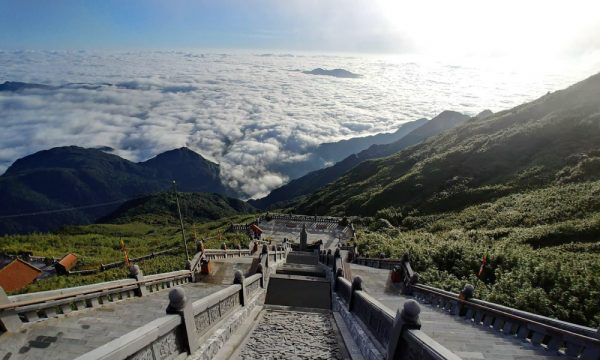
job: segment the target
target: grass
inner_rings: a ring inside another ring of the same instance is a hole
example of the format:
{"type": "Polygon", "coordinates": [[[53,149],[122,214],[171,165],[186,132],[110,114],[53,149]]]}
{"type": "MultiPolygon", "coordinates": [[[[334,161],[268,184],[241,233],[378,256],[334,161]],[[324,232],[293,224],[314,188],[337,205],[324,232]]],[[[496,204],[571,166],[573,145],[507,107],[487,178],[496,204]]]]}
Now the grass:
{"type": "MultiPolygon", "coordinates": [[[[0,253],[16,253],[22,251],[30,251],[36,256],[59,258],[70,252],[76,253],[79,257],[76,270],[98,268],[102,264],[124,260],[120,247],[120,240],[123,239],[131,258],[182,245],[181,232],[180,227],[172,224],[160,225],[153,225],[140,222],[122,224],[97,224],[66,227],[56,232],[25,235],[7,235],[0,238],[0,253]]],[[[240,244],[244,248],[248,247],[249,238],[242,234],[226,233],[225,231],[231,223],[246,223],[255,219],[255,214],[235,216],[197,224],[184,224],[190,255],[195,254],[195,245],[193,241],[194,228],[198,238],[205,239],[205,248],[219,248],[223,242],[231,249],[240,244]]],[[[124,267],[90,275],[77,275],[53,277],[40,280],[14,293],[24,293],[76,286],[125,278],[129,271],[124,267]]],[[[183,246],[178,253],[145,260],[139,264],[146,275],[184,269],[185,263],[185,252],[183,246]]]]}

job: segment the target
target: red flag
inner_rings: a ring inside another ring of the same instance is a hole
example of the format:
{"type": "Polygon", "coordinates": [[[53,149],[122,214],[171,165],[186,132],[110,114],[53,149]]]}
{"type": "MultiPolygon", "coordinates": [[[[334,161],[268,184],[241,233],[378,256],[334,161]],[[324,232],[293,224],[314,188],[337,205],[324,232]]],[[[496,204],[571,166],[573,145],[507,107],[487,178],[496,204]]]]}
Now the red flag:
{"type": "Polygon", "coordinates": [[[482,276],[487,259],[488,256],[486,252],[483,257],[482,259],[482,263],[479,271],[477,276],[480,277],[482,276]]]}

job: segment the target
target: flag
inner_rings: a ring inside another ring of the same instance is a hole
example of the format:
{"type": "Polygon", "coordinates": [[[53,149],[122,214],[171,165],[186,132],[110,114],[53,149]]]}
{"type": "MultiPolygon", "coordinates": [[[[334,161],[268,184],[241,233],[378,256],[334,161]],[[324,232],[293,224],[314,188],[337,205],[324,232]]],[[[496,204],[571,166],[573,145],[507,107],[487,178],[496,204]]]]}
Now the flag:
{"type": "Polygon", "coordinates": [[[482,276],[486,262],[487,262],[488,255],[486,252],[483,256],[482,261],[482,265],[481,263],[480,269],[477,276],[480,277],[482,276]]]}
{"type": "Polygon", "coordinates": [[[129,266],[130,263],[128,255],[128,252],[125,246],[123,239],[120,239],[121,252],[122,251],[124,255],[124,264],[127,266],[129,266]]]}

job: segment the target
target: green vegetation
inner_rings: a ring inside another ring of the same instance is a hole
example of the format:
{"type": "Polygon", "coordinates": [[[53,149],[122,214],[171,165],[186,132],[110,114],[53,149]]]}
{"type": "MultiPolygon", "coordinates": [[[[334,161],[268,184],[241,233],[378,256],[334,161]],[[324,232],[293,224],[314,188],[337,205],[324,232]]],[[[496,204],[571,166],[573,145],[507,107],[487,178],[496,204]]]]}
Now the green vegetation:
{"type": "Polygon", "coordinates": [[[377,256],[382,253],[387,257],[397,258],[409,252],[412,266],[420,273],[421,282],[457,292],[468,282],[476,286],[476,297],[563,320],[595,327],[600,326],[600,241],[600,181],[569,184],[506,196],[494,201],[473,206],[457,211],[427,215],[403,215],[401,210],[392,208],[380,210],[376,218],[385,218],[398,227],[386,230],[376,221],[365,221],[366,228],[358,234],[357,246],[362,255],[377,256]],[[490,255],[481,277],[477,276],[485,254],[490,255]]]}
{"type": "Polygon", "coordinates": [[[55,230],[66,224],[85,224],[94,223],[99,218],[109,214],[124,200],[162,191],[172,191],[172,181],[177,180],[178,191],[193,192],[213,192],[232,195],[232,191],[221,184],[219,166],[203,158],[198,154],[186,148],[167,151],[145,162],[135,163],[97,149],[88,149],[72,146],[44,150],[15,161],[0,178],[0,216],[41,212],[58,209],[73,209],[63,212],[46,213],[42,216],[28,216],[8,217],[0,219],[0,234],[27,233],[38,231],[55,230]],[[104,204],[96,207],[86,206],[104,204]]]}
{"type": "Polygon", "coordinates": [[[483,118],[474,118],[459,126],[386,158],[362,162],[336,181],[300,200],[294,207],[295,213],[342,215],[372,215],[386,207],[402,208],[404,212],[415,212],[421,215],[460,210],[473,205],[488,202],[506,195],[562,184],[600,179],[600,89],[600,73],[582,82],[529,103],[483,118]]]}
{"type": "Polygon", "coordinates": [[[398,257],[409,251],[414,267],[422,274],[423,282],[458,291],[468,282],[475,284],[478,297],[565,320],[592,326],[600,326],[600,101],[600,73],[577,84],[506,111],[480,118],[473,118],[459,126],[386,158],[362,162],[336,181],[297,201],[291,209],[294,213],[368,216],[367,228],[358,239],[359,250],[376,257],[382,252],[387,256],[398,257]],[[491,256],[480,279],[476,275],[486,252],[491,256]],[[387,220],[397,228],[386,228],[380,218],[387,220]]]}
{"type": "MultiPolygon", "coordinates": [[[[164,225],[178,225],[179,221],[175,196],[171,191],[167,193],[161,193],[126,202],[111,214],[99,220],[99,222],[103,222],[118,223],[122,224],[134,222],[142,222],[147,224],[164,225]]],[[[182,213],[188,221],[202,222],[231,216],[242,213],[251,213],[255,211],[255,208],[243,201],[236,199],[230,198],[214,193],[179,193],[178,195],[182,213]]]]}
{"type": "MultiPolygon", "coordinates": [[[[52,233],[39,233],[27,235],[6,235],[0,238],[0,252],[15,253],[22,251],[30,251],[36,256],[52,257],[59,258],[70,252],[76,253],[80,258],[76,270],[98,268],[104,263],[109,263],[124,260],[120,247],[120,240],[123,240],[132,258],[181,245],[179,253],[146,260],[139,264],[144,273],[151,274],[184,269],[185,253],[182,246],[180,226],[174,221],[161,224],[156,224],[139,222],[120,224],[97,224],[67,227],[52,233]]],[[[205,248],[220,248],[222,242],[232,249],[239,244],[244,248],[248,246],[249,240],[247,236],[242,234],[225,232],[231,223],[245,223],[254,220],[256,215],[245,214],[197,224],[185,223],[185,229],[188,240],[188,245],[191,255],[196,251],[193,239],[194,231],[199,239],[205,239],[205,248]]],[[[127,277],[128,269],[118,268],[92,275],[81,276],[77,275],[47,278],[39,281],[21,290],[20,293],[75,286],[119,279],[127,277]]],[[[155,219],[150,215],[150,222],[155,219]]]]}

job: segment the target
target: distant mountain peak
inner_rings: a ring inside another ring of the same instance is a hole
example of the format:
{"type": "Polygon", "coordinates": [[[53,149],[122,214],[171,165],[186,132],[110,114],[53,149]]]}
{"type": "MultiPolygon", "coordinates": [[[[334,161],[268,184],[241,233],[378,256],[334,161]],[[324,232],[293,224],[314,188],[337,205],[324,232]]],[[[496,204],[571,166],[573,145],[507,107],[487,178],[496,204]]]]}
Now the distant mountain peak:
{"type": "Polygon", "coordinates": [[[353,73],[347,70],[338,68],[330,70],[325,69],[321,68],[317,68],[309,71],[303,71],[303,73],[313,75],[331,76],[341,78],[357,78],[361,77],[361,75],[353,73]]]}

